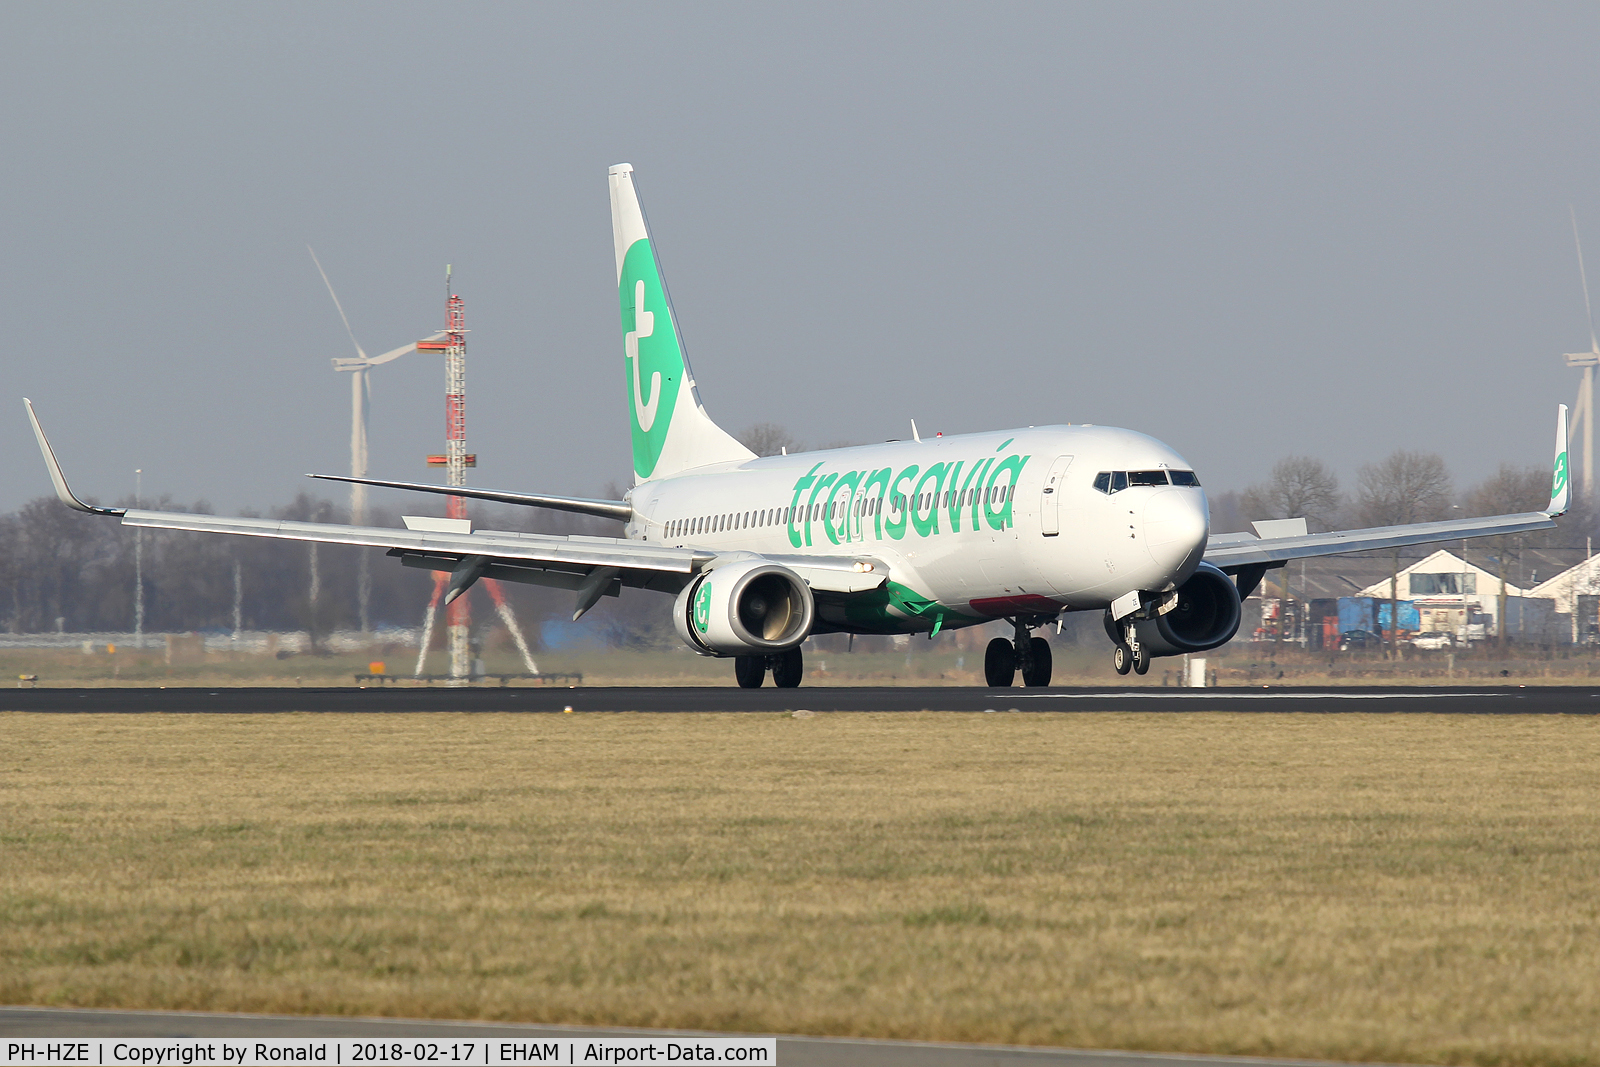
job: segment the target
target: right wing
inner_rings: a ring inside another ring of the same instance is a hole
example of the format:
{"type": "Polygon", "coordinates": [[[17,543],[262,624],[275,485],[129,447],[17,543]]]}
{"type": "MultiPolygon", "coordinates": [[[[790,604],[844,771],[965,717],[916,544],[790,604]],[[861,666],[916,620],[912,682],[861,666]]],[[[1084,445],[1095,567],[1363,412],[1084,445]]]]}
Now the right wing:
{"type": "MultiPolygon", "coordinates": [[[[83,502],[72,492],[30,402],[23,400],[59,499],[74,510],[119,518],[124,526],[228,534],[385,549],[407,566],[452,573],[447,601],[459,595],[481,577],[578,590],[578,618],[603,595],[615,596],[625,586],[678,593],[696,573],[722,559],[749,557],[750,553],[722,553],[621,538],[473,530],[470,520],[405,516],[406,530],[387,528],[100,507],[83,502]]],[[[794,569],[815,591],[842,594],[856,593],[879,586],[889,577],[883,562],[863,556],[779,558],[773,560],[794,569]]]]}

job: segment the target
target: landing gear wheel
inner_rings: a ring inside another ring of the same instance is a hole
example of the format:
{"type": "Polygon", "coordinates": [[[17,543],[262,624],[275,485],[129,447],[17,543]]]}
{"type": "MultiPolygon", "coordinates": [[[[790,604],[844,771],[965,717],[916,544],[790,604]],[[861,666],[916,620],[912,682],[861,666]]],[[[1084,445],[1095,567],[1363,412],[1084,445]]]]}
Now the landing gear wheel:
{"type": "Polygon", "coordinates": [[[1113,658],[1114,668],[1119,675],[1127,675],[1133,667],[1134,656],[1130,647],[1123,643],[1119,643],[1114,647],[1113,658]]]}
{"type": "Polygon", "coordinates": [[[1023,671],[1024,685],[1030,687],[1043,687],[1049,685],[1052,671],[1052,652],[1048,641],[1040,637],[1031,637],[1030,642],[1030,661],[1023,671]]]}
{"type": "Polygon", "coordinates": [[[760,688],[764,683],[767,667],[767,657],[763,655],[757,656],[736,656],[734,667],[736,679],[740,688],[760,688]]]}
{"type": "Polygon", "coordinates": [[[803,675],[803,654],[799,646],[772,656],[772,675],[774,685],[779,688],[794,688],[799,686],[803,675]]]}
{"type": "Polygon", "coordinates": [[[1016,669],[1013,645],[1010,640],[998,637],[991,640],[986,648],[984,665],[986,682],[989,687],[1009,687],[1013,685],[1016,669]]]}
{"type": "Polygon", "coordinates": [[[1145,675],[1149,671],[1151,658],[1147,650],[1142,647],[1134,654],[1133,665],[1133,669],[1137,675],[1145,675]]]}

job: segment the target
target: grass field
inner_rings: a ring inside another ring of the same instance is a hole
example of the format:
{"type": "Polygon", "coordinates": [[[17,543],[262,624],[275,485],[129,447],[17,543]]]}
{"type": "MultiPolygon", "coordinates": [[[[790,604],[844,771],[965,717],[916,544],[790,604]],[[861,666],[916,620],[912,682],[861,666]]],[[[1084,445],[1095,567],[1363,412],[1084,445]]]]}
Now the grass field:
{"type": "Polygon", "coordinates": [[[1600,721],[1552,717],[1085,715],[48,716],[0,714],[0,1001],[12,1003],[448,1016],[1477,1064],[1571,1064],[1600,1062],[1600,721]]]}

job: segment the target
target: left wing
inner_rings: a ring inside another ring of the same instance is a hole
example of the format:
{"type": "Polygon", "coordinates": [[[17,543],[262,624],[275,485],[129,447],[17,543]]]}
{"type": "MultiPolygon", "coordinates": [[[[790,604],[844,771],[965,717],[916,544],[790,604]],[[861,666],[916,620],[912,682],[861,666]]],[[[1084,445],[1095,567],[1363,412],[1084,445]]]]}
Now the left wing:
{"type": "Polygon", "coordinates": [[[1223,535],[1208,544],[1204,560],[1226,571],[1250,565],[1282,566],[1290,560],[1357,551],[1390,548],[1498,534],[1521,533],[1554,528],[1554,516],[1546,511],[1519,514],[1342,531],[1286,537],[1254,538],[1247,534],[1223,535]]]}
{"type": "Polygon", "coordinates": [[[1252,590],[1266,569],[1284,566],[1290,560],[1366,550],[1391,548],[1484,536],[1531,532],[1555,527],[1554,519],[1568,510],[1571,495],[1568,464],[1567,407],[1560,404],[1558,412],[1551,498],[1545,511],[1311,534],[1259,538],[1246,534],[1223,534],[1210,540],[1203,560],[1240,577],[1241,591],[1248,595],[1247,583],[1252,590]]]}

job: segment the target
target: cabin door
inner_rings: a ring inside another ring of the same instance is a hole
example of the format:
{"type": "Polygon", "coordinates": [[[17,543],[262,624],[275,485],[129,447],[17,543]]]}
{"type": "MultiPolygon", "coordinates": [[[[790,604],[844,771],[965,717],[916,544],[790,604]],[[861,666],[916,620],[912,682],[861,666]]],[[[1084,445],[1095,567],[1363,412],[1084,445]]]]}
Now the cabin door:
{"type": "Polygon", "coordinates": [[[1059,534],[1060,525],[1059,516],[1059,504],[1063,482],[1074,456],[1059,456],[1051,466],[1043,486],[1040,507],[1041,529],[1043,536],[1055,536],[1059,534]]]}

